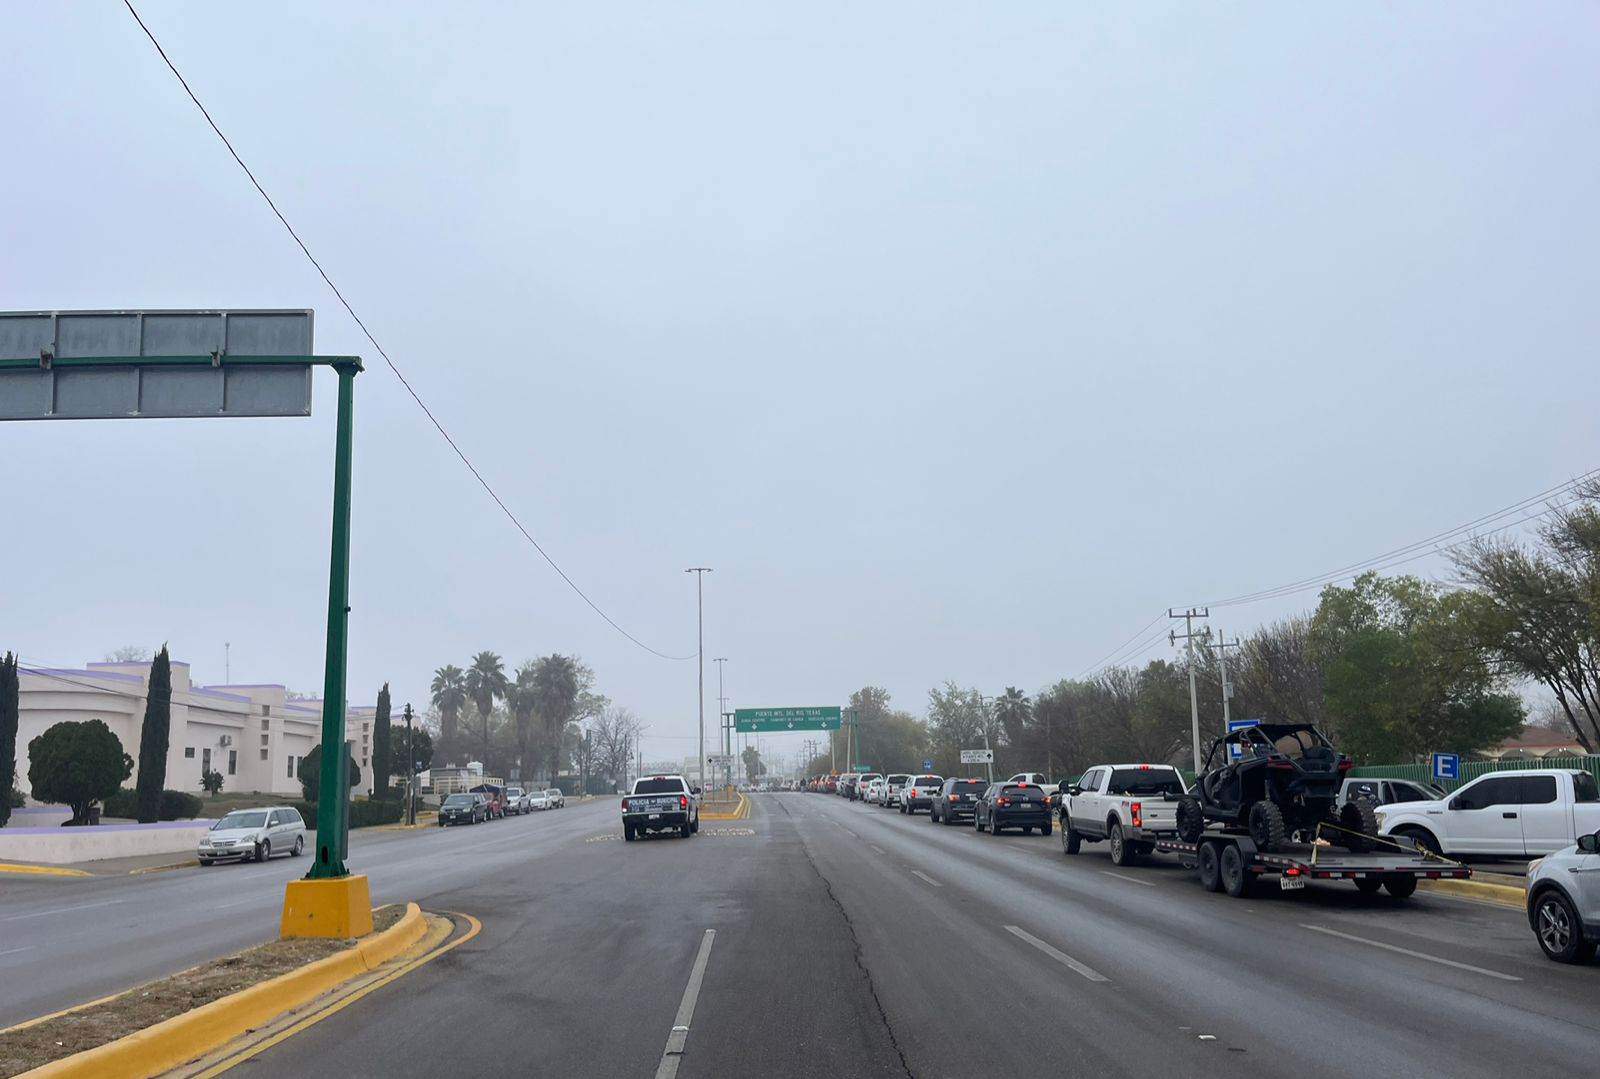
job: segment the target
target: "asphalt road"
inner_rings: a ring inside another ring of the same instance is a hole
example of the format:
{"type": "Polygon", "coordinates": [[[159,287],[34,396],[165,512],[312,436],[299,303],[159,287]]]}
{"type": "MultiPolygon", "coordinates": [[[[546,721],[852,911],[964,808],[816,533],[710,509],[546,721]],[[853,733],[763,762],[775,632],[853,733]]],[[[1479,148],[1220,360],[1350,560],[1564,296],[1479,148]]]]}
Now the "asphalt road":
{"type": "MultiPolygon", "coordinates": [[[[329,1069],[355,1075],[516,1074],[574,1076],[657,1076],[674,1025],[687,1025],[678,1076],[850,1076],[1419,1074],[1462,1076],[1588,1074],[1600,1039],[1600,966],[1568,968],[1544,960],[1518,911],[1421,893],[1404,904],[1338,884],[1246,901],[1206,893],[1175,864],[1115,869],[1098,846],[1067,859],[1056,837],[988,836],[822,795],[757,795],[750,820],[706,823],[697,838],[622,843],[614,800],[480,828],[362,842],[352,861],[373,874],[378,898],[420,898],[428,908],[465,911],[484,921],[479,937],[240,1066],[236,1074],[291,1077],[329,1069]]],[[[113,881],[79,903],[164,896],[167,904],[82,909],[72,920],[21,908],[16,893],[0,897],[0,983],[29,995],[40,1012],[34,978],[60,981],[61,957],[6,956],[16,926],[52,927],[34,950],[69,949],[123,966],[147,940],[163,947],[149,962],[189,963],[219,948],[178,961],[167,943],[192,921],[215,933],[218,901],[240,904],[220,913],[255,930],[299,866],[277,864],[113,881]]]]}

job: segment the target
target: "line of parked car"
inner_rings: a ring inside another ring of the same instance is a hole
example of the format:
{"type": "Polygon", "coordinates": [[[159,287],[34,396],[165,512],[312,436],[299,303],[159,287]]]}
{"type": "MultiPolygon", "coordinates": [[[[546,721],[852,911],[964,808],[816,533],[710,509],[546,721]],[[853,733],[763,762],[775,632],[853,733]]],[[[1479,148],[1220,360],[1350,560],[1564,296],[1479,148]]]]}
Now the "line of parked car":
{"type": "Polygon", "coordinates": [[[812,778],[802,788],[911,814],[927,811],[933,824],[970,823],[977,832],[1059,833],[1063,853],[1077,856],[1084,845],[1104,843],[1114,865],[1129,866],[1156,852],[1174,854],[1193,869],[1206,889],[1248,896],[1252,886],[1275,877],[1283,890],[1302,889],[1307,879],[1348,880],[1365,895],[1385,890],[1398,900],[1413,895],[1419,880],[1470,877],[1465,859],[1528,857],[1526,913],[1532,930],[1546,956],[1561,962],[1592,960],[1600,943],[1600,786],[1590,772],[1568,769],[1502,770],[1474,779],[1452,792],[1410,780],[1348,776],[1349,763],[1320,737],[1294,730],[1291,744],[1242,735],[1243,753],[1203,772],[1193,789],[1171,765],[1141,763],[1095,765],[1073,781],[1052,782],[1040,773],[1019,773],[1001,781],[920,773],[849,773],[812,778]]]}
{"type": "Polygon", "coordinates": [[[441,804],[437,820],[438,826],[481,823],[514,815],[523,815],[539,810],[565,808],[565,799],[561,790],[555,787],[530,791],[518,786],[504,786],[482,784],[468,791],[448,795],[441,804]]]}

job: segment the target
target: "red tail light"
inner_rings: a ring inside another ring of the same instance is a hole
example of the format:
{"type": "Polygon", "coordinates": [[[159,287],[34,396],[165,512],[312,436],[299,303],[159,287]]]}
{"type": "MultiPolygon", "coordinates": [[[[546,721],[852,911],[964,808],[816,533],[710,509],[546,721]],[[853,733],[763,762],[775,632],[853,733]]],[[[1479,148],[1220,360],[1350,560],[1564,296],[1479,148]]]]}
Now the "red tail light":
{"type": "Polygon", "coordinates": [[[626,812],[628,808],[628,799],[623,797],[621,804],[622,811],[626,812]]]}
{"type": "Polygon", "coordinates": [[[1301,875],[1301,870],[1297,867],[1292,866],[1284,869],[1284,875],[1288,877],[1297,877],[1301,875]]]}
{"type": "Polygon", "coordinates": [[[1131,818],[1133,827],[1142,827],[1142,803],[1138,802],[1133,802],[1130,806],[1131,818]]]}
{"type": "Polygon", "coordinates": [[[1007,797],[999,797],[996,804],[1000,806],[1009,806],[1011,803],[1011,799],[1007,797]]]}
{"type": "Polygon", "coordinates": [[[1347,758],[1340,761],[1337,766],[1337,771],[1343,772],[1349,770],[1353,767],[1353,763],[1354,762],[1347,758]]]}
{"type": "Polygon", "coordinates": [[[685,795],[680,795],[680,808],[684,809],[686,810],[689,806],[689,798],[685,795]]]}
{"type": "Polygon", "coordinates": [[[960,796],[956,794],[950,794],[947,799],[951,802],[956,802],[960,800],[960,796]]]}

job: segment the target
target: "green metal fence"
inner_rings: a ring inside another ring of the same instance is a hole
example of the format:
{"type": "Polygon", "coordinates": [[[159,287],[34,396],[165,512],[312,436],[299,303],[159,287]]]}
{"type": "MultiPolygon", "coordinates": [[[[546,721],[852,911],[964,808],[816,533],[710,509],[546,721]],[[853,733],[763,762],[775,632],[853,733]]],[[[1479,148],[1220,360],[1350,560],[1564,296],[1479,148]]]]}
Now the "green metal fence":
{"type": "MultiPolygon", "coordinates": [[[[1461,779],[1455,783],[1443,782],[1439,784],[1450,790],[1488,773],[1505,770],[1554,768],[1590,771],[1600,783],[1600,755],[1582,756],[1550,757],[1539,759],[1523,759],[1492,761],[1463,761],[1461,767],[1461,779]]],[[[1374,765],[1354,767],[1349,775],[1357,777],[1404,779],[1425,783],[1434,782],[1429,764],[1406,765],[1374,765]]]]}

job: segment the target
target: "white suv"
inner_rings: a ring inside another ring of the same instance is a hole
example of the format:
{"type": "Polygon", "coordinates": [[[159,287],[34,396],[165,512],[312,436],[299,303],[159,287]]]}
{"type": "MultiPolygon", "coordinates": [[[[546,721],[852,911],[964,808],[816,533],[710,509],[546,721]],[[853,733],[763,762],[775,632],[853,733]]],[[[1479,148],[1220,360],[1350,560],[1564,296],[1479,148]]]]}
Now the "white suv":
{"type": "Polygon", "coordinates": [[[1577,963],[1592,959],[1600,942],[1600,832],[1580,836],[1577,843],[1533,862],[1529,865],[1527,911],[1531,927],[1547,957],[1560,962],[1577,963]]]}
{"type": "Polygon", "coordinates": [[[886,775],[882,798],[879,804],[888,807],[894,807],[900,804],[902,786],[913,778],[910,774],[897,774],[886,775]]]}

